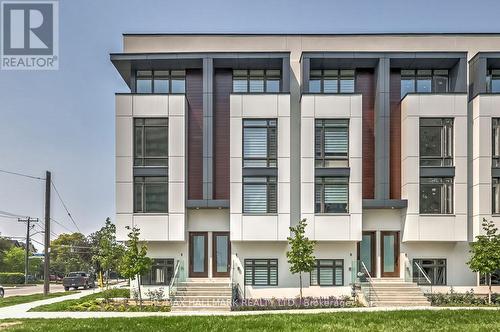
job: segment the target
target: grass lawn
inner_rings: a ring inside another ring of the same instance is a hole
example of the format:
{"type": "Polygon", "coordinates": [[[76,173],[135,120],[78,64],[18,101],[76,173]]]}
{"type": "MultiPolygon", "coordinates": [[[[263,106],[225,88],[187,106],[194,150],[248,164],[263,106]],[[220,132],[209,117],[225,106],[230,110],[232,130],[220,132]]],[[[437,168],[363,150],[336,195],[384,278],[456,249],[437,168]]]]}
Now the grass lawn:
{"type": "Polygon", "coordinates": [[[76,292],[59,292],[55,293],[50,293],[47,297],[42,294],[23,295],[17,296],[8,297],[4,298],[0,298],[0,308],[19,304],[31,302],[41,300],[67,295],[76,292]]]}
{"type": "Polygon", "coordinates": [[[129,297],[130,293],[128,289],[112,289],[99,292],[82,297],[80,299],[68,300],[50,304],[40,306],[30,309],[30,311],[44,312],[61,311],[71,311],[70,308],[71,306],[75,306],[82,303],[91,301],[100,298],[107,296],[110,298],[116,297],[127,298],[129,297]]]}
{"type": "Polygon", "coordinates": [[[91,331],[161,331],[244,331],[248,330],[261,331],[368,331],[399,331],[500,331],[500,311],[473,310],[461,311],[441,310],[443,311],[407,311],[348,313],[310,314],[287,314],[232,316],[197,316],[122,318],[80,319],[45,319],[0,321],[0,330],[11,331],[91,331]]]}

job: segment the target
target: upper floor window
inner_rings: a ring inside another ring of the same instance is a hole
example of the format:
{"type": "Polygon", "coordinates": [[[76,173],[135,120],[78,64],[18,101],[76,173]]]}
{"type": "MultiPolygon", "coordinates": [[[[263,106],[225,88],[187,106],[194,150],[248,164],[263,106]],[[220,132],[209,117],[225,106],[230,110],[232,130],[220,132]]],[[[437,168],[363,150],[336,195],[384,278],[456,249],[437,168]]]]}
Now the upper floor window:
{"type": "Polygon", "coordinates": [[[168,118],[136,118],[134,121],[134,166],[168,166],[168,118]]]}
{"type": "Polygon", "coordinates": [[[318,177],[315,178],[315,213],[348,213],[349,180],[347,177],[318,177]]]}
{"type": "Polygon", "coordinates": [[[317,119],[315,122],[315,165],[320,168],[339,167],[348,167],[349,126],[349,121],[344,119],[317,119]]]}
{"type": "Polygon", "coordinates": [[[492,118],[492,167],[496,168],[500,166],[500,118],[492,118]]]}
{"type": "Polygon", "coordinates": [[[185,70],[138,70],[136,73],[136,92],[139,93],[185,93],[185,70]]]}
{"type": "Polygon", "coordinates": [[[144,177],[140,176],[134,176],[134,213],[168,213],[168,178],[165,176],[148,176],[144,177]]]}
{"type": "Polygon", "coordinates": [[[276,93],[280,93],[281,71],[272,69],[274,70],[233,70],[233,93],[239,93],[276,93]]]}
{"type": "Polygon", "coordinates": [[[499,93],[500,91],[500,70],[496,69],[492,69],[488,71],[487,78],[487,91],[491,93],[499,93]]]}
{"type": "Polygon", "coordinates": [[[277,167],[277,119],[243,119],[243,167],[277,167]]]}
{"type": "Polygon", "coordinates": [[[275,176],[245,176],[243,179],[243,213],[255,213],[260,214],[277,213],[277,181],[275,176]]]}
{"type": "Polygon", "coordinates": [[[453,119],[445,118],[420,118],[420,166],[443,167],[448,167],[453,166],[453,119]]]}
{"type": "Polygon", "coordinates": [[[401,70],[401,99],[408,93],[432,93],[430,92],[441,93],[448,92],[448,70],[437,69],[435,70],[401,70]]]}
{"type": "Polygon", "coordinates": [[[355,70],[310,70],[309,87],[309,93],[354,93],[355,89],[355,70]]]}
{"type": "Polygon", "coordinates": [[[453,214],[453,178],[441,177],[422,177],[420,180],[420,214],[453,214]]]}
{"type": "Polygon", "coordinates": [[[500,178],[492,178],[492,214],[496,215],[500,214],[500,178]]]}

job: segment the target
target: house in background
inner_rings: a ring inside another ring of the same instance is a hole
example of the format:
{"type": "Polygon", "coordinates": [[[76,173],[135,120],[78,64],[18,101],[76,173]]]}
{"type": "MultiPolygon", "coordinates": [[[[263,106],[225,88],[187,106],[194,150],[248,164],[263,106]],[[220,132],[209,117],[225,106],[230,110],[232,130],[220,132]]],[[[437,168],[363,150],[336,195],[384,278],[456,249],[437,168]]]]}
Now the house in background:
{"type": "MultiPolygon", "coordinates": [[[[482,217],[493,219],[500,227],[500,96],[500,52],[500,36],[479,34],[339,35],[260,35],[126,34],[123,40],[123,53],[111,54],[111,60],[131,91],[116,94],[116,220],[119,239],[126,240],[126,226],[137,226],[154,262],[151,271],[140,279],[145,288],[176,286],[178,299],[200,299],[194,289],[210,294],[210,299],[226,299],[234,286],[246,298],[291,297],[298,295],[298,276],[290,274],[286,256],[289,227],[306,217],[308,237],[317,241],[316,251],[317,265],[306,281],[305,296],[350,295],[352,283],[362,274],[373,287],[398,288],[400,293],[414,294],[416,289],[437,291],[483,289],[481,276],[468,269],[469,244],[481,231],[482,217]]],[[[395,304],[419,303],[422,298],[409,296],[391,301],[395,304]]],[[[379,302],[391,303],[390,297],[379,302]]]]}

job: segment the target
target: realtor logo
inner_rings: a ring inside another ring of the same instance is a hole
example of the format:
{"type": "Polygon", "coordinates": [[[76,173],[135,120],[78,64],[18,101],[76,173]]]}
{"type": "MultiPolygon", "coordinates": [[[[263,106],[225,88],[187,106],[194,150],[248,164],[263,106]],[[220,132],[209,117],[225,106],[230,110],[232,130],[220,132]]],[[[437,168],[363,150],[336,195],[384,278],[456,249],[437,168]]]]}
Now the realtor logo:
{"type": "Polygon", "coordinates": [[[58,70],[58,1],[1,1],[1,60],[0,69],[9,70],[58,70]]]}

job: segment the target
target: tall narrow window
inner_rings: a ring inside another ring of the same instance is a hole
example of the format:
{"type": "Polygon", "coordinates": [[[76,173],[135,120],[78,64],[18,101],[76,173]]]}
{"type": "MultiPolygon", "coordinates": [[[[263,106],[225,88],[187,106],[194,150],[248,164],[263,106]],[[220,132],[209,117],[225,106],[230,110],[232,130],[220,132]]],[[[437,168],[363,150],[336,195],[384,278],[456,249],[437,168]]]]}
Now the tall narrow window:
{"type": "Polygon", "coordinates": [[[168,118],[134,118],[134,166],[168,166],[168,118]]]}
{"type": "Polygon", "coordinates": [[[178,93],[185,93],[185,70],[138,70],[136,73],[136,93],[155,93],[159,94],[178,93]]]}
{"type": "Polygon", "coordinates": [[[344,286],[344,274],[343,259],[317,259],[314,269],[310,274],[310,285],[329,286],[344,286]]]}
{"type": "Polygon", "coordinates": [[[168,177],[156,177],[148,176],[146,177],[134,176],[134,213],[168,213],[168,177]]]}
{"type": "Polygon", "coordinates": [[[347,167],[348,165],[349,128],[349,120],[328,120],[322,119],[315,122],[315,160],[316,167],[322,168],[337,167],[347,167]]]}
{"type": "Polygon", "coordinates": [[[420,70],[401,70],[401,99],[407,94],[416,92],[419,93],[445,93],[449,91],[449,74],[447,69],[436,69],[434,70],[426,69],[420,70]]]}
{"type": "Polygon", "coordinates": [[[278,286],[278,259],[244,259],[244,285],[261,286],[278,286]]]}
{"type": "Polygon", "coordinates": [[[429,118],[420,118],[420,166],[443,167],[448,167],[453,166],[453,119],[429,118]]]}
{"type": "Polygon", "coordinates": [[[276,177],[272,176],[255,176],[257,177],[249,176],[245,176],[243,179],[243,213],[250,213],[262,214],[271,213],[277,213],[277,185],[276,177]]]}
{"type": "Polygon", "coordinates": [[[492,118],[492,168],[496,168],[500,167],[500,118],[492,118]]]}
{"type": "Polygon", "coordinates": [[[348,213],[349,178],[345,177],[316,177],[315,182],[315,213],[348,213]]]}
{"type": "Polygon", "coordinates": [[[280,93],[281,77],[281,70],[260,70],[233,70],[233,93],[280,93]]]}
{"type": "Polygon", "coordinates": [[[277,119],[243,119],[243,167],[277,167],[277,119]]]}
{"type": "Polygon", "coordinates": [[[420,177],[420,214],[453,214],[453,178],[435,177],[420,177]]]}
{"type": "Polygon", "coordinates": [[[500,214],[500,178],[492,178],[492,214],[496,215],[500,214]]]}
{"type": "Polygon", "coordinates": [[[355,89],[355,70],[343,70],[330,69],[326,70],[310,70],[309,89],[309,93],[354,93],[355,89]]]}

